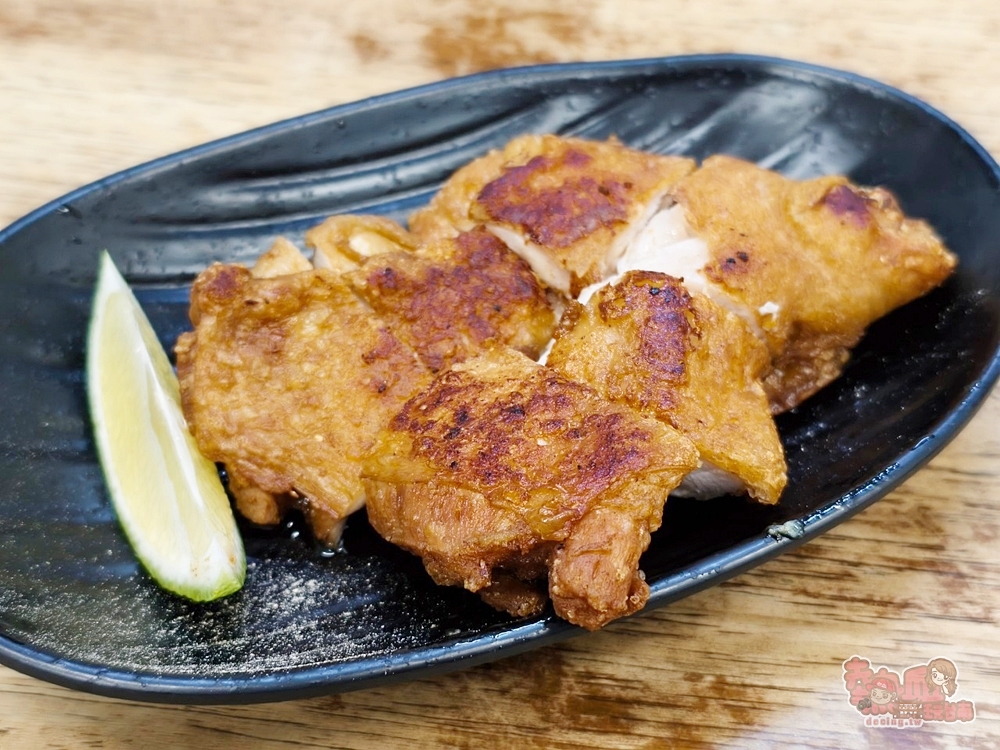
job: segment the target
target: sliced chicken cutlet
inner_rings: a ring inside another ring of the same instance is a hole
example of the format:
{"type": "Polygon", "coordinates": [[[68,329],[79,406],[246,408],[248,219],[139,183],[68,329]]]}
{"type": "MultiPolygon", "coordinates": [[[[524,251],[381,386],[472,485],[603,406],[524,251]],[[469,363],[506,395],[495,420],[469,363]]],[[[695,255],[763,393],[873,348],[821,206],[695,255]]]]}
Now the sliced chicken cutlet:
{"type": "Polygon", "coordinates": [[[410,230],[421,236],[448,236],[482,224],[524,258],[549,287],[575,297],[584,287],[604,279],[634,235],[669,198],[669,190],[696,166],[691,159],[656,155],[627,148],[615,140],[600,142],[549,135],[528,135],[514,139],[503,150],[494,151],[455,172],[427,207],[410,216],[410,230]]]}
{"type": "Polygon", "coordinates": [[[214,264],[197,278],[192,289],[192,321],[196,330],[181,335],[176,347],[184,413],[199,448],[208,458],[225,465],[239,510],[253,522],[276,523],[289,503],[300,504],[319,539],[335,544],[346,517],[365,502],[360,477],[361,460],[377,433],[409,397],[432,378],[411,349],[395,338],[337,275],[329,271],[315,270],[261,279],[242,266],[214,264]]]}
{"type": "Polygon", "coordinates": [[[791,408],[840,375],[851,350],[874,320],[942,284],[957,262],[926,222],[905,217],[889,191],[857,187],[837,175],[798,183],[734,157],[714,156],[679,183],[675,192],[678,206],[654,218],[638,241],[661,260],[655,268],[683,279],[690,290],[703,292],[743,317],[768,346],[773,365],[764,382],[775,414],[791,408]]]}
{"type": "Polygon", "coordinates": [[[627,404],[676,428],[697,447],[703,464],[686,478],[673,494],[701,497],[746,493],[761,503],[776,503],[787,480],[783,451],[760,379],[770,362],[766,348],[741,319],[699,294],[690,294],[679,279],[655,272],[630,271],[615,282],[595,291],[585,306],[574,304],[563,317],[546,364],[574,380],[586,383],[614,402],[627,404]]]}
{"type": "Polygon", "coordinates": [[[415,349],[429,368],[436,372],[494,345],[507,345],[533,358],[537,357],[551,337],[555,324],[555,315],[543,287],[527,264],[494,236],[480,227],[470,231],[430,241],[413,252],[400,251],[381,254],[370,258],[357,270],[346,276],[355,290],[403,341],[415,349]]]}
{"type": "Polygon", "coordinates": [[[545,600],[541,587],[547,574],[548,593],[559,616],[592,630],[642,607],[649,595],[638,562],[661,518],[665,498],[697,463],[697,450],[673,428],[601,398],[595,391],[508,349],[494,349],[453,367],[407,403],[378,438],[364,467],[369,519],[376,530],[389,541],[420,556],[433,579],[441,585],[462,585],[494,606],[520,616],[538,612],[545,600]]]}

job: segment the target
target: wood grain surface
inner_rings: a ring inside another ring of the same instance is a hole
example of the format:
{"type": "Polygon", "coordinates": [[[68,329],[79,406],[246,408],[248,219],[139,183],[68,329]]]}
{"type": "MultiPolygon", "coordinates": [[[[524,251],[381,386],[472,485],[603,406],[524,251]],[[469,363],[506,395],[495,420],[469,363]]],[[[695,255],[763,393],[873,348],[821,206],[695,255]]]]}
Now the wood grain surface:
{"type": "MultiPolygon", "coordinates": [[[[0,749],[29,748],[521,747],[540,748],[1000,747],[1000,393],[996,392],[950,447],[896,492],[826,535],[749,573],[664,609],[613,624],[602,632],[470,670],[363,692],[244,708],[157,706],[102,698],[56,687],[0,667],[0,749]],[[975,702],[976,720],[895,730],[865,727],[843,688],[842,663],[856,653],[896,671],[944,655],[959,665],[959,697],[975,702]]],[[[1000,154],[1000,6],[993,0],[839,0],[538,0],[414,2],[408,0],[274,1],[0,0],[0,227],[72,188],[134,164],[205,141],[328,106],[472,71],[536,62],[625,58],[734,50],[793,58],[847,69],[888,82],[928,101],[962,124],[994,154],[1000,154]]]]}

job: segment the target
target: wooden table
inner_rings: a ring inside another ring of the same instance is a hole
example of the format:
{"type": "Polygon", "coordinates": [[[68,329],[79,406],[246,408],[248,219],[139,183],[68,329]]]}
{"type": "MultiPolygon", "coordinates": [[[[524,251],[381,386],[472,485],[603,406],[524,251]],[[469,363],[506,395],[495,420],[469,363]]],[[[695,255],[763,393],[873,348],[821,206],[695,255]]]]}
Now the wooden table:
{"type": "MultiPolygon", "coordinates": [[[[943,453],[896,492],[857,517],[807,545],[736,579],[666,608],[611,625],[605,631],[478,668],[381,689],[300,701],[243,707],[158,706],[107,699],[59,688],[0,667],[0,748],[77,747],[396,747],[695,747],[1000,747],[1000,395],[996,391],[975,419],[943,453]],[[901,730],[867,728],[846,697],[841,664],[855,653],[897,671],[942,655],[959,665],[959,697],[974,702],[978,718],[901,730]]],[[[845,0],[827,4],[806,0],[536,0],[424,2],[405,0],[249,0],[242,2],[95,0],[48,2],[0,0],[0,225],[77,186],[142,161],[245,129],[327,106],[472,71],[534,62],[622,58],[736,50],[794,58],[851,70],[886,81],[932,103],[961,123],[994,154],[1000,154],[1000,10],[995,0],[845,0]]]]}

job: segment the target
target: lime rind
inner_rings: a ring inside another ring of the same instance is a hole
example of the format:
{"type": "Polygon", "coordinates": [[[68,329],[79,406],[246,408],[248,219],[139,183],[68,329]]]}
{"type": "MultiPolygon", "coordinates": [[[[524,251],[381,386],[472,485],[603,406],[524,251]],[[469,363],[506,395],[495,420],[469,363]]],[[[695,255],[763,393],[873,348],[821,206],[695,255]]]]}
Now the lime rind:
{"type": "Polygon", "coordinates": [[[195,601],[209,601],[236,592],[244,584],[246,568],[245,551],[227,498],[214,465],[199,452],[180,409],[179,383],[151,325],[106,251],[101,260],[88,336],[87,385],[97,447],[113,505],[127,539],[146,570],[164,588],[195,601]]]}

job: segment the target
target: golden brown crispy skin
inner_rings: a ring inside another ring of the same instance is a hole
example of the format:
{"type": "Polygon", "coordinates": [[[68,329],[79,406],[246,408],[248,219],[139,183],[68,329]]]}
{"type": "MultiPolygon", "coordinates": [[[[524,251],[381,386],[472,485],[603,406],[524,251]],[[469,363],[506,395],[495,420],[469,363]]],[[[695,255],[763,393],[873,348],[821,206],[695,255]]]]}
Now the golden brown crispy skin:
{"type": "Polygon", "coordinates": [[[544,585],[533,579],[523,579],[510,574],[494,570],[491,584],[477,592],[481,599],[495,609],[503,611],[515,617],[526,617],[538,614],[543,610],[548,598],[544,585]]]}
{"type": "MultiPolygon", "coordinates": [[[[290,493],[275,494],[266,492],[245,480],[239,473],[229,474],[228,487],[242,515],[254,523],[267,526],[277,524],[289,509],[296,505],[296,498],[290,493]]],[[[279,236],[265,253],[260,256],[251,269],[251,275],[256,278],[271,278],[311,270],[313,267],[296,245],[286,238],[279,236]]]]}
{"type": "Polygon", "coordinates": [[[242,266],[214,264],[197,278],[192,289],[192,308],[198,311],[195,331],[181,335],[176,348],[184,413],[199,448],[209,459],[226,465],[239,509],[254,521],[272,524],[294,497],[300,501],[318,537],[335,543],[344,518],[365,500],[359,476],[361,459],[379,429],[430,376],[411,350],[396,339],[332,272],[316,270],[266,279],[255,278],[242,266]]]}
{"type": "Polygon", "coordinates": [[[713,156],[678,185],[676,194],[693,232],[707,243],[711,260],[705,269],[707,277],[758,320],[772,354],[773,370],[765,382],[775,413],[792,407],[838,376],[852,348],[875,319],[935,288],[951,273],[957,261],[925,222],[906,218],[888,191],[854,187],[843,177],[826,177],[803,182],[793,181],[744,161],[726,156],[713,156]],[[776,313],[759,312],[770,303],[779,306],[776,313]]]}
{"type": "Polygon", "coordinates": [[[419,555],[435,581],[486,593],[486,601],[521,614],[535,610],[530,588],[512,587],[511,578],[530,581],[548,571],[548,589],[558,615],[593,630],[644,605],[649,591],[638,568],[639,557],[649,544],[649,533],[660,525],[665,497],[697,463],[697,450],[672,428],[598,396],[591,388],[573,381],[510,350],[493,349],[450,369],[408,402],[380,436],[364,466],[370,522],[385,539],[419,555]]]}
{"type": "Polygon", "coordinates": [[[318,268],[326,268],[341,272],[351,271],[368,258],[384,253],[410,251],[416,247],[417,241],[408,231],[392,220],[379,216],[346,214],[330,217],[319,225],[307,231],[305,237],[306,246],[314,250],[314,265],[318,268]]]}
{"type": "Polygon", "coordinates": [[[311,270],[313,266],[297,247],[285,237],[278,237],[267,251],[259,257],[251,270],[253,276],[259,278],[271,278],[311,270]]]}
{"type": "Polygon", "coordinates": [[[576,304],[561,323],[546,364],[575,380],[589,384],[608,399],[630,405],[675,427],[695,444],[703,459],[741,479],[751,496],[763,503],[776,503],[787,481],[783,451],[760,379],[768,364],[768,351],[742,320],[701,295],[690,295],[679,280],[661,273],[635,271],[625,274],[617,284],[599,289],[584,307],[576,304]]]}
{"type": "Polygon", "coordinates": [[[555,318],[543,288],[527,264],[495,237],[479,227],[451,238],[442,238],[420,248],[420,254],[400,252],[384,254],[370,259],[347,277],[354,288],[401,339],[415,349],[429,368],[435,373],[495,344],[507,345],[535,359],[553,334],[555,318]]]}
{"type": "Polygon", "coordinates": [[[679,180],[694,169],[693,160],[651,154],[627,148],[615,140],[600,142],[549,135],[527,135],[513,140],[501,151],[494,151],[455,172],[427,207],[410,216],[410,229],[423,236],[449,236],[483,222],[529,260],[541,278],[552,287],[575,296],[584,287],[599,280],[612,271],[620,243],[679,180]]]}
{"type": "MultiPolygon", "coordinates": [[[[273,525],[278,523],[288,510],[296,505],[296,498],[289,493],[276,494],[267,492],[247,481],[238,473],[230,473],[228,487],[242,515],[254,523],[262,525],[273,525]]],[[[311,270],[312,266],[296,245],[286,238],[278,236],[268,250],[258,258],[251,270],[251,275],[256,278],[271,278],[311,270]]],[[[189,377],[196,337],[193,332],[182,334],[177,343],[179,373],[183,365],[185,377],[189,377]]],[[[192,303],[192,319],[200,316],[192,303]]]]}

